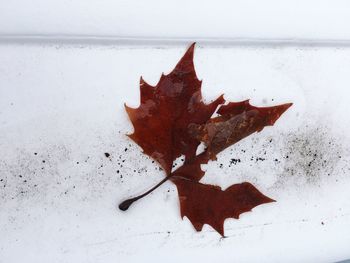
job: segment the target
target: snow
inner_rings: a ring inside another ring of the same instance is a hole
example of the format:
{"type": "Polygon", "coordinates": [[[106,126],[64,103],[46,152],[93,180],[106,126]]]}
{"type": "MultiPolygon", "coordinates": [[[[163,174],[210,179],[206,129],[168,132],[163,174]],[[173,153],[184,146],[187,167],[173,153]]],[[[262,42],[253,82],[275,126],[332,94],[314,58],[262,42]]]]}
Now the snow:
{"type": "Polygon", "coordinates": [[[332,262],[349,258],[350,229],[349,224],[350,209],[349,178],[350,161],[349,146],[350,121],[348,117],[350,50],[345,47],[284,47],[228,46],[224,48],[198,43],[195,55],[195,64],[199,78],[203,80],[203,95],[208,101],[224,91],[227,100],[235,101],[251,98],[253,104],[261,106],[293,101],[293,106],[274,126],[250,137],[219,155],[218,160],[206,166],[207,173],[202,182],[218,184],[224,188],[234,183],[249,181],[265,194],[278,201],[257,207],[250,213],[243,214],[239,220],[229,219],[225,224],[226,239],[222,239],[211,227],[205,226],[202,232],[196,233],[188,220],[180,218],[176,189],[169,182],[126,212],[119,211],[116,206],[122,199],[146,190],[165,175],[125,135],[133,130],[122,107],[124,103],[137,107],[139,78],[141,74],[148,83],[155,84],[162,72],[169,72],[185,51],[186,45],[175,45],[153,48],[149,46],[33,44],[29,45],[1,44],[0,49],[0,171],[0,194],[1,202],[0,225],[0,262],[156,262],[160,261],[173,262],[191,260],[233,262],[332,262]],[[229,166],[230,158],[241,158],[241,163],[229,166]],[[105,156],[105,152],[111,153],[110,159],[105,156]],[[255,161],[262,156],[265,161],[255,161]]]}
{"type": "Polygon", "coordinates": [[[350,9],[348,0],[298,0],[290,1],[268,0],[223,0],[211,1],[195,0],[191,1],[181,0],[162,1],[158,0],[141,1],[131,0],[103,0],[98,2],[91,0],[80,1],[74,0],[37,0],[33,2],[22,0],[14,0],[10,1],[0,0],[0,34],[10,37],[20,35],[25,36],[82,37],[91,36],[89,37],[145,38],[172,39],[185,38],[194,40],[218,38],[231,39],[243,38],[268,39],[346,40],[350,40],[350,9]]]}
{"type": "Polygon", "coordinates": [[[94,1],[54,0],[48,1],[0,0],[0,228],[0,262],[104,262],[214,262],[334,262],[350,258],[350,149],[349,88],[350,48],[350,10],[348,1],[313,0],[305,1],[250,0],[218,1],[134,1],[110,0],[94,1]],[[224,188],[232,184],[247,181],[278,202],[257,207],[250,213],[243,214],[239,220],[229,219],[225,221],[225,240],[207,225],[202,232],[195,232],[188,219],[181,220],[176,188],[168,182],[126,212],[118,211],[117,206],[122,199],[141,193],[161,180],[164,175],[152,161],[141,153],[141,149],[126,137],[133,130],[122,105],[137,106],[140,75],[150,84],[156,84],[162,72],[172,69],[192,41],[198,42],[195,54],[196,73],[203,81],[203,95],[208,102],[224,92],[227,101],[238,101],[250,98],[252,104],[262,106],[290,102],[295,103],[275,125],[249,137],[220,154],[217,161],[204,166],[207,172],[202,182],[216,184],[224,188]],[[239,158],[241,162],[231,165],[230,160],[239,158]]]}

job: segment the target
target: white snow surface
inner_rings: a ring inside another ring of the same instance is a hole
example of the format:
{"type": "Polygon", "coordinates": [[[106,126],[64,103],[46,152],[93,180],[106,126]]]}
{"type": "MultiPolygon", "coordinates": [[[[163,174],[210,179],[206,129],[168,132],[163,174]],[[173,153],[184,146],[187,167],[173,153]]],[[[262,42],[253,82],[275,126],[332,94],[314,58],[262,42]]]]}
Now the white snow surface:
{"type": "Polygon", "coordinates": [[[0,198],[1,202],[0,225],[0,262],[194,262],[332,262],[350,258],[350,157],[349,153],[350,49],[346,47],[254,46],[239,45],[220,47],[198,43],[195,52],[195,64],[198,76],[203,80],[203,96],[208,102],[223,92],[227,101],[238,101],[250,98],[253,105],[264,106],[288,102],[295,103],[278,121],[274,127],[267,127],[260,133],[252,135],[219,155],[218,160],[203,167],[207,172],[202,182],[216,184],[224,188],[232,184],[247,181],[278,202],[259,206],[251,212],[242,214],[239,220],[229,219],[225,222],[226,239],[221,238],[210,226],[205,226],[202,232],[196,232],[186,217],[181,221],[176,188],[169,182],[124,212],[119,211],[116,206],[121,200],[144,191],[162,179],[164,174],[125,134],[133,131],[124,109],[124,103],[137,107],[139,98],[139,79],[141,74],[149,84],[156,84],[162,72],[169,72],[186,50],[187,45],[140,46],[114,45],[9,44],[3,43],[0,47],[0,198]],[[230,159],[241,159],[237,164],[230,164],[230,159]],[[111,155],[108,159],[105,152],[111,155]]]}
{"type": "Polygon", "coordinates": [[[217,38],[294,39],[325,40],[350,40],[350,5],[348,0],[295,0],[291,1],[269,0],[218,0],[214,1],[198,0],[189,1],[183,0],[172,0],[168,1],[154,0],[143,1],[131,0],[103,0],[99,1],[87,0],[37,0],[33,1],[21,0],[0,0],[0,35],[9,37],[38,35],[37,36],[93,37],[156,38],[168,38],[172,39],[185,38],[194,40],[210,38],[217,38]]]}

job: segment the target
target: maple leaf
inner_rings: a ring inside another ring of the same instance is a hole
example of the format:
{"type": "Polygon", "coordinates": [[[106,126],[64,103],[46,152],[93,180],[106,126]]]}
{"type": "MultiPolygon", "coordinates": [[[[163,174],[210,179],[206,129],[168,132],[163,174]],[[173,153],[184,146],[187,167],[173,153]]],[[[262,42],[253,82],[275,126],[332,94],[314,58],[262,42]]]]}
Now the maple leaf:
{"type": "Polygon", "coordinates": [[[271,107],[257,107],[250,105],[249,100],[222,105],[224,101],[223,96],[218,97],[215,101],[207,105],[202,102],[201,83],[195,73],[193,61],[194,44],[192,44],[175,68],[169,75],[162,75],[158,84],[153,88],[141,78],[140,85],[140,105],[136,110],[125,105],[127,112],[134,127],[134,133],[128,136],[141,147],[145,153],[156,160],[166,172],[166,177],[158,184],[142,195],[126,200],[119,205],[120,210],[127,210],[132,203],[148,194],[169,179],[177,186],[180,204],[181,216],[189,219],[197,231],[201,230],[204,224],[209,224],[224,237],[224,221],[228,218],[238,218],[241,213],[251,211],[255,206],[275,201],[264,195],[252,185],[246,182],[234,185],[224,190],[217,186],[199,183],[205,173],[200,166],[216,159],[216,155],[223,150],[255,132],[260,132],[264,127],[273,125],[276,120],[293,104],[289,103],[271,107]],[[172,172],[173,160],[184,154],[186,158],[183,165],[172,172]],[[200,154],[196,156],[196,150],[201,141],[205,143],[206,149],[200,154]],[[211,118],[219,105],[221,105],[217,111],[219,116],[211,118]]]}

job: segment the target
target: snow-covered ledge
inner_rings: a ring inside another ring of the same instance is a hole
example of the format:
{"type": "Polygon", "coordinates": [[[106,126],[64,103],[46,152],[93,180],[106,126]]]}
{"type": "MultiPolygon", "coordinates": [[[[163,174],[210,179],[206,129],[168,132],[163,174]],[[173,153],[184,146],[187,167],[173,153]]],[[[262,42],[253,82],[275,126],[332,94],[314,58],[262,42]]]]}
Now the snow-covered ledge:
{"type": "Polygon", "coordinates": [[[52,40],[77,40],[102,38],[111,40],[126,39],[172,39],[211,40],[215,39],[228,40],[271,40],[305,42],[334,42],[339,41],[346,44],[350,39],[350,3],[345,0],[336,1],[328,0],[297,0],[291,1],[269,0],[239,0],[231,1],[227,0],[207,1],[196,0],[192,1],[180,0],[162,1],[158,0],[142,1],[105,0],[101,1],[38,0],[34,2],[15,0],[9,1],[1,0],[0,17],[0,39],[21,38],[25,40],[32,38],[42,38],[52,40]]]}
{"type": "Polygon", "coordinates": [[[262,1],[173,1],[63,0],[11,1],[0,0],[0,262],[99,263],[132,262],[335,262],[350,258],[350,120],[349,116],[350,86],[350,5],[348,1],[262,1]],[[173,68],[192,40],[198,41],[194,61],[198,77],[203,80],[203,97],[208,101],[223,93],[228,102],[251,98],[252,104],[260,106],[291,102],[295,103],[275,125],[251,136],[218,156],[218,161],[207,164],[203,182],[227,187],[232,184],[247,181],[256,184],[261,191],[278,202],[254,208],[253,213],[244,213],[239,220],[229,219],[225,223],[227,238],[223,239],[207,225],[200,234],[195,232],[188,219],[180,220],[178,195],[174,185],[167,183],[125,213],[117,209],[119,202],[158,183],[165,175],[125,134],[133,131],[123,105],[137,106],[139,99],[139,82],[141,74],[149,84],[156,84],[162,72],[167,73],[173,68]],[[238,158],[242,160],[236,164],[231,161],[238,158]]]}

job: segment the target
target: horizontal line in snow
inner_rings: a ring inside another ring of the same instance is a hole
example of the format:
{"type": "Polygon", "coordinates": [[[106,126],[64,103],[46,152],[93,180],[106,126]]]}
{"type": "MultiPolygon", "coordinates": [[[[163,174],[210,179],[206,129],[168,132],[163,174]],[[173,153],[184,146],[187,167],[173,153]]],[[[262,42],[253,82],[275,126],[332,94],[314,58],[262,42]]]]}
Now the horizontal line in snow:
{"type": "Polygon", "coordinates": [[[171,38],[149,37],[134,37],[112,36],[74,35],[8,35],[0,34],[0,44],[8,43],[13,44],[47,44],[90,45],[139,45],[162,46],[186,44],[193,42],[197,42],[200,44],[214,46],[267,46],[271,47],[286,46],[324,47],[350,47],[350,39],[307,39],[301,38],[291,39],[247,38],[198,38],[194,37],[190,38],[171,38]]]}

